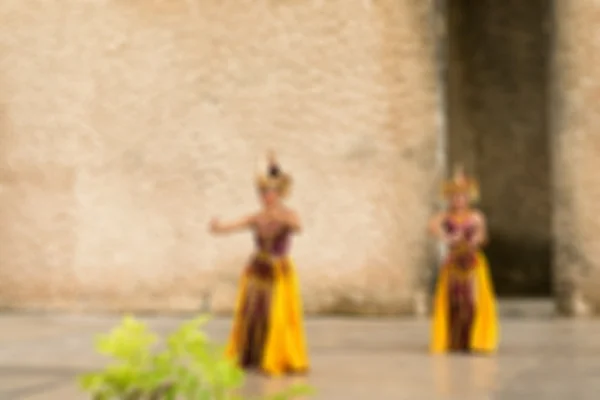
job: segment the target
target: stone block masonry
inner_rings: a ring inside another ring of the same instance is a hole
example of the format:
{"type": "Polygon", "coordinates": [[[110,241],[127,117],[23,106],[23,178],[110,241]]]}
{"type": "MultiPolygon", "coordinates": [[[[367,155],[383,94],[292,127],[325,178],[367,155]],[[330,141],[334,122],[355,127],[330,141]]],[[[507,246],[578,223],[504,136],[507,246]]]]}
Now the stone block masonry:
{"type": "Polygon", "coordinates": [[[237,216],[256,207],[252,173],[257,157],[270,147],[278,149],[285,167],[293,173],[297,184],[291,202],[305,219],[306,231],[296,242],[295,253],[308,312],[405,313],[415,310],[415,298],[421,298],[422,274],[428,251],[425,228],[437,186],[436,71],[430,0],[330,1],[293,0],[91,1],[60,0],[41,2],[3,0],[0,9],[0,306],[15,308],[175,311],[208,308],[216,312],[231,312],[236,281],[251,250],[250,237],[212,238],[206,231],[211,216],[237,216]]]}

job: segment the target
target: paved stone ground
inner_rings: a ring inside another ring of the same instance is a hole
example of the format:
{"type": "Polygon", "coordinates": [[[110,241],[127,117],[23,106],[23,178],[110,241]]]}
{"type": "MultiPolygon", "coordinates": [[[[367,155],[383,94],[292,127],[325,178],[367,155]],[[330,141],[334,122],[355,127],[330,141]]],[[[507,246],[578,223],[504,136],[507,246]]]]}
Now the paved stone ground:
{"type": "MultiPolygon", "coordinates": [[[[318,389],[317,399],[338,400],[434,400],[441,399],[464,400],[578,400],[597,399],[600,388],[600,320],[580,321],[556,319],[544,316],[522,318],[505,306],[501,352],[495,357],[431,356],[427,353],[428,325],[426,320],[400,319],[358,319],[328,318],[307,320],[307,327],[314,370],[306,380],[318,389]]],[[[63,316],[20,314],[0,315],[0,400],[59,400],[86,399],[77,389],[74,377],[79,373],[101,366],[103,361],[92,352],[92,339],[97,332],[108,330],[117,322],[118,318],[103,316],[63,316]]],[[[273,391],[288,384],[291,380],[250,377],[247,390],[253,393],[273,391]]],[[[155,330],[166,333],[180,322],[181,318],[157,317],[146,319],[155,330]]],[[[215,338],[225,339],[230,323],[227,319],[217,319],[210,323],[209,330],[215,338]]]]}

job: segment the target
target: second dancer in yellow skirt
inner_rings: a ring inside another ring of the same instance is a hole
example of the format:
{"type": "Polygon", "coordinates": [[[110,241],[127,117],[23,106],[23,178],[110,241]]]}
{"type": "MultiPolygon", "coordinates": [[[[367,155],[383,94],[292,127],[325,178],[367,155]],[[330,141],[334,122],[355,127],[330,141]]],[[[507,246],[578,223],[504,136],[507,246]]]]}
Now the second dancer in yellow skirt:
{"type": "Polygon", "coordinates": [[[434,298],[434,307],[431,338],[431,350],[435,353],[442,353],[451,351],[483,353],[492,353],[497,350],[499,333],[496,299],[487,261],[481,249],[488,239],[487,226],[485,216],[478,210],[471,207],[472,203],[477,200],[479,191],[477,183],[465,176],[461,169],[457,169],[453,178],[444,185],[444,193],[448,205],[447,209],[432,218],[430,229],[433,235],[447,244],[449,251],[440,271],[434,298]]]}

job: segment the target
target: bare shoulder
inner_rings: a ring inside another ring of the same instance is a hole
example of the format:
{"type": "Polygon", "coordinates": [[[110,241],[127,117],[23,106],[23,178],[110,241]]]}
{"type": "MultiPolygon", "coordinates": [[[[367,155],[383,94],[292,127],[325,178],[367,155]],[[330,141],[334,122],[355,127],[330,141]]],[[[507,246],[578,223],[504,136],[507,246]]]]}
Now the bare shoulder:
{"type": "Polygon", "coordinates": [[[298,213],[293,209],[288,207],[284,207],[286,208],[283,208],[283,211],[289,216],[297,217],[298,215],[298,213]]]}
{"type": "Polygon", "coordinates": [[[261,212],[256,212],[249,214],[246,218],[246,222],[247,224],[252,226],[254,225],[263,217],[261,212]]]}

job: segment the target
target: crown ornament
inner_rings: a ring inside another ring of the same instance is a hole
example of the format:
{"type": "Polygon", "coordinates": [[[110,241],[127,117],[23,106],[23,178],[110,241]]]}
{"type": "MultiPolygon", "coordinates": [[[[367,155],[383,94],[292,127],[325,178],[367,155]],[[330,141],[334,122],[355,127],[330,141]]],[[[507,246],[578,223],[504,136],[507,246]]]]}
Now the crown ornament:
{"type": "Polygon", "coordinates": [[[442,190],[443,197],[446,199],[458,194],[466,194],[471,202],[475,202],[479,200],[480,194],[478,182],[474,179],[469,177],[465,174],[463,166],[459,164],[460,165],[455,166],[452,178],[444,182],[442,190]]]}
{"type": "Polygon", "coordinates": [[[267,190],[275,190],[281,197],[288,197],[292,184],[292,180],[291,176],[283,171],[277,159],[275,152],[269,151],[266,157],[258,160],[256,170],[256,185],[258,189],[262,191],[267,190]]]}

